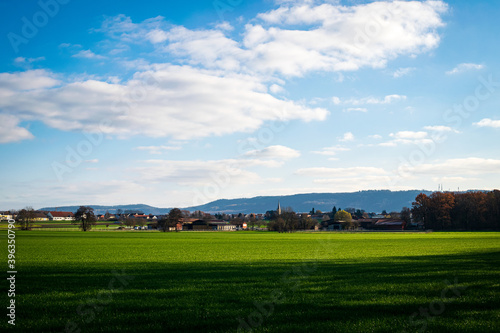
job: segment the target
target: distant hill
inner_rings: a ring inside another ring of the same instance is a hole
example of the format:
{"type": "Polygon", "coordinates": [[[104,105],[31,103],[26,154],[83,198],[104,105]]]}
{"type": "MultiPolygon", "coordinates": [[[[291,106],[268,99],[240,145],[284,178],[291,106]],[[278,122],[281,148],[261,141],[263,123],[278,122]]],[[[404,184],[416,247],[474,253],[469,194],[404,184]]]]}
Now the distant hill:
{"type": "MultiPolygon", "coordinates": [[[[333,206],[340,208],[346,208],[350,207],[358,209],[363,209],[368,212],[396,211],[400,211],[402,207],[410,207],[416,196],[421,193],[429,195],[432,191],[411,190],[407,191],[370,190],[350,193],[316,193],[300,194],[281,196],[262,196],[251,198],[229,199],[221,199],[203,205],[184,208],[181,209],[192,211],[199,210],[210,213],[216,213],[220,212],[231,213],[264,213],[269,210],[275,210],[279,200],[282,207],[291,207],[298,212],[309,212],[312,208],[326,212],[332,210],[333,206]]],[[[107,211],[114,214],[118,208],[123,211],[132,210],[138,210],[147,214],[151,213],[157,215],[165,214],[169,212],[171,208],[158,208],[143,204],[134,204],[130,205],[119,205],[113,206],[91,205],[97,214],[103,214],[107,211]]],[[[75,212],[79,206],[65,206],[61,207],[48,207],[40,208],[40,210],[49,210],[70,211],[75,212]]]]}
{"type": "MultiPolygon", "coordinates": [[[[146,214],[152,214],[156,215],[167,214],[170,210],[170,208],[159,208],[143,204],[132,204],[128,205],[117,205],[113,206],[95,205],[84,205],[94,208],[94,212],[97,214],[104,214],[107,212],[114,214],[120,208],[123,212],[130,211],[140,211],[146,214]]],[[[75,205],[73,206],[69,206],[47,207],[41,208],[38,210],[51,211],[65,211],[76,212],[81,205],[75,205]]]]}
{"type": "Polygon", "coordinates": [[[416,196],[421,193],[431,194],[431,191],[422,191],[418,190],[404,191],[390,191],[386,190],[378,191],[371,190],[349,193],[313,193],[282,196],[264,196],[251,198],[233,199],[225,199],[217,200],[207,204],[194,207],[186,208],[191,211],[198,210],[214,213],[218,212],[235,213],[249,213],[253,212],[258,213],[264,213],[269,210],[275,210],[279,200],[282,208],[287,207],[291,207],[298,212],[308,212],[312,209],[324,211],[331,211],[334,205],[338,208],[346,208],[350,207],[358,209],[363,209],[368,212],[399,211],[404,207],[410,207],[416,196]]]}

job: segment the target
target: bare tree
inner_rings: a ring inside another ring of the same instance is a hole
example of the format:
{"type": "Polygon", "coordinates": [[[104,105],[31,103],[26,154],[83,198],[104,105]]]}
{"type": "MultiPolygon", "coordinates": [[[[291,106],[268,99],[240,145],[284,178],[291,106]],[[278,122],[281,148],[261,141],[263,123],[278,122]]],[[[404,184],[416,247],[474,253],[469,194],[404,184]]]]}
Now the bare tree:
{"type": "Polygon", "coordinates": [[[179,222],[183,216],[183,215],[180,209],[178,208],[173,208],[169,213],[167,219],[169,227],[170,226],[174,227],[176,231],[178,231],[176,226],[179,222]]]}
{"type": "Polygon", "coordinates": [[[35,216],[35,210],[31,207],[26,207],[18,212],[17,217],[17,221],[20,226],[21,226],[21,230],[31,230],[35,216]]]}

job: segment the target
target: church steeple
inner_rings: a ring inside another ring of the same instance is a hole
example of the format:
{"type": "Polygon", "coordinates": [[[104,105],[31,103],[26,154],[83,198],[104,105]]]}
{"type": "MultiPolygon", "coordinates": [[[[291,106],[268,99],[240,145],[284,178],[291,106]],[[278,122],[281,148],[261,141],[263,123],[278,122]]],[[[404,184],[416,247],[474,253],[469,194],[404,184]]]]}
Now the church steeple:
{"type": "Polygon", "coordinates": [[[281,215],[282,212],[280,204],[280,201],[278,201],[278,204],[277,211],[276,211],[278,216],[281,215]]]}

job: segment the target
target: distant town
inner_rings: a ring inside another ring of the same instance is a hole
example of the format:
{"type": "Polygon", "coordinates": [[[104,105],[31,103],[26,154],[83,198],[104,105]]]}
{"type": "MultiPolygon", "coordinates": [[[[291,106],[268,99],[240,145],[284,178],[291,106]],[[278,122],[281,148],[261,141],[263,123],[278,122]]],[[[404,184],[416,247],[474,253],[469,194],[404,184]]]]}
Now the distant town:
{"type": "MultiPolygon", "coordinates": [[[[288,231],[303,230],[329,231],[338,230],[423,230],[423,224],[412,221],[410,209],[406,208],[401,212],[394,212],[368,213],[361,209],[349,208],[343,209],[335,207],[329,212],[325,212],[312,208],[310,212],[295,212],[290,208],[282,209],[279,202],[275,210],[270,210],[263,214],[227,214],[223,213],[211,214],[199,210],[192,212],[185,210],[179,210],[180,216],[174,225],[168,225],[168,231],[221,231],[254,230],[288,231]]],[[[170,214],[162,215],[148,214],[142,211],[123,211],[119,210],[113,213],[95,214],[95,224],[111,229],[124,230],[161,230],[163,221],[167,221],[170,214]]],[[[29,229],[48,229],[74,225],[77,221],[74,212],[56,211],[46,211],[32,210],[30,218],[33,224],[29,229]]],[[[1,220],[24,218],[17,211],[0,212],[1,220]]]]}
{"type": "Polygon", "coordinates": [[[500,230],[500,190],[489,191],[475,191],[459,193],[449,192],[435,192],[428,196],[422,192],[416,197],[411,208],[404,207],[399,211],[366,212],[364,209],[348,207],[343,209],[334,205],[330,211],[322,211],[313,207],[307,212],[296,212],[290,207],[282,207],[281,202],[277,202],[276,208],[263,213],[238,214],[216,213],[208,213],[200,210],[192,211],[174,208],[167,214],[157,215],[138,210],[118,210],[95,215],[93,207],[81,206],[76,212],[53,210],[54,211],[37,210],[27,207],[18,211],[15,210],[0,212],[0,220],[16,220],[21,229],[29,230],[62,229],[79,228],[84,231],[95,230],[130,230],[189,231],[226,231],[249,230],[286,232],[303,231],[358,231],[435,230],[500,230]]]}

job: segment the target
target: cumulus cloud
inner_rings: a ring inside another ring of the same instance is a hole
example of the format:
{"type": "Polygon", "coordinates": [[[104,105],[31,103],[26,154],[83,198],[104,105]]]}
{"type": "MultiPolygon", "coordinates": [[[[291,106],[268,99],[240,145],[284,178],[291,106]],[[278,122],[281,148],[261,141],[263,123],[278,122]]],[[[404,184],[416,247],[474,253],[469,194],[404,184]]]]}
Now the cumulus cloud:
{"type": "Polygon", "coordinates": [[[179,146],[167,146],[164,145],[160,146],[143,146],[135,147],[134,150],[145,151],[149,152],[151,154],[161,155],[163,152],[170,151],[180,150],[182,148],[179,146]]]}
{"type": "Polygon", "coordinates": [[[46,70],[29,70],[29,71],[10,73],[0,73],[0,97],[7,98],[15,94],[16,92],[29,90],[44,89],[52,88],[60,83],[56,75],[46,70]]]}
{"type": "Polygon", "coordinates": [[[355,138],[352,132],[348,132],[344,134],[342,138],[338,139],[340,140],[338,141],[345,142],[353,141],[355,138]]]}
{"type": "Polygon", "coordinates": [[[19,122],[19,119],[13,116],[9,115],[0,114],[0,144],[16,142],[28,139],[32,139],[34,137],[27,129],[18,126],[19,122]]]}
{"type": "Polygon", "coordinates": [[[354,177],[362,175],[384,175],[388,173],[382,168],[370,167],[358,167],[338,168],[316,167],[314,168],[303,168],[296,171],[296,174],[301,175],[313,176],[322,177],[336,177],[341,178],[350,177],[354,177]]]}
{"type": "Polygon", "coordinates": [[[303,176],[314,177],[313,183],[318,184],[322,184],[334,186],[339,189],[353,189],[353,183],[354,187],[363,188],[368,188],[381,187],[389,181],[389,175],[383,168],[369,167],[359,167],[333,168],[317,167],[315,168],[306,168],[297,170],[295,174],[303,176]]]}
{"type": "Polygon", "coordinates": [[[418,174],[436,174],[446,176],[480,175],[483,174],[497,174],[500,169],[500,160],[496,159],[489,159],[473,157],[468,158],[454,159],[449,159],[442,162],[430,163],[422,164],[409,169],[410,172],[418,174]]]}
{"type": "MultiPolygon", "coordinates": [[[[137,72],[127,81],[116,80],[107,82],[97,79],[67,79],[44,70],[0,74],[0,114],[15,115],[20,120],[39,120],[51,127],[62,130],[98,130],[119,136],[139,135],[188,139],[256,130],[266,121],[284,121],[296,119],[306,121],[327,119],[328,111],[322,108],[312,108],[301,102],[278,98],[270,94],[282,94],[284,82],[280,77],[301,76],[310,71],[337,71],[356,70],[363,67],[383,67],[389,61],[403,55],[413,55],[428,51],[439,44],[438,29],[444,25],[440,16],[448,9],[443,1],[376,2],[343,7],[336,2],[318,4],[314,1],[296,2],[280,2],[277,9],[262,13],[248,23],[240,35],[228,33],[233,29],[229,24],[220,24],[210,29],[193,30],[170,24],[161,16],[135,23],[125,15],[108,17],[97,31],[105,33],[110,39],[106,45],[110,51],[131,49],[130,44],[152,44],[156,53],[167,54],[172,63],[152,64],[147,61],[131,63],[129,68],[137,72]]],[[[399,95],[388,95],[381,99],[371,98],[349,102],[354,105],[367,104],[388,104],[406,98],[399,95]]],[[[98,55],[89,49],[80,51],[72,56],[90,59],[104,59],[104,55],[98,55]]],[[[363,107],[345,110],[365,112],[363,107]]],[[[351,134],[341,140],[354,140],[351,134]]]]}
{"type": "Polygon", "coordinates": [[[475,126],[482,127],[500,128],[500,120],[493,120],[489,118],[485,118],[480,121],[476,123],[474,123],[475,126]]]}
{"type": "Polygon", "coordinates": [[[350,149],[346,147],[339,145],[335,145],[337,146],[327,147],[326,147],[319,151],[312,151],[312,153],[321,155],[332,156],[336,155],[339,152],[349,151],[350,149]]]}
{"type": "Polygon", "coordinates": [[[152,183],[171,183],[183,186],[222,186],[221,183],[225,186],[234,185],[240,185],[261,183],[266,180],[249,169],[259,166],[272,168],[281,166],[282,162],[271,160],[265,160],[243,158],[239,159],[207,160],[152,160],[142,161],[146,166],[133,168],[134,177],[138,177],[141,182],[152,183]]]}
{"type": "Polygon", "coordinates": [[[93,51],[89,50],[82,50],[72,56],[76,58],[96,59],[105,59],[105,57],[104,56],[95,54],[93,51]]]}
{"type": "Polygon", "coordinates": [[[363,112],[365,113],[369,110],[366,108],[347,108],[342,111],[344,112],[363,112]]]}
{"type": "Polygon", "coordinates": [[[425,126],[424,129],[429,131],[442,132],[448,132],[459,133],[459,131],[447,126],[437,125],[435,126],[425,126]]]}
{"type": "Polygon", "coordinates": [[[299,119],[305,121],[324,120],[328,114],[327,110],[320,108],[310,108],[292,101],[279,99],[267,93],[267,87],[256,78],[251,76],[238,74],[226,75],[217,71],[203,70],[187,66],[176,66],[166,64],[152,66],[149,71],[136,73],[130,80],[121,84],[90,80],[71,82],[57,86],[59,82],[53,79],[51,74],[43,71],[37,71],[9,74],[0,74],[0,105],[3,112],[20,115],[20,119],[37,119],[52,127],[62,130],[85,130],[93,132],[97,129],[104,133],[122,136],[138,134],[153,137],[170,137],[181,140],[240,132],[249,132],[258,128],[266,121],[299,119]],[[21,90],[28,88],[36,89],[27,91],[21,90]]]}
{"type": "Polygon", "coordinates": [[[407,67],[405,68],[400,68],[398,69],[392,74],[394,78],[399,78],[408,75],[417,69],[413,67],[407,67]]]}
{"type": "Polygon", "coordinates": [[[456,67],[451,70],[446,72],[447,75],[451,75],[458,74],[468,71],[473,70],[479,70],[484,68],[484,65],[480,64],[468,63],[463,63],[456,66],[456,67]]]}
{"type": "Polygon", "coordinates": [[[244,44],[254,50],[252,65],[263,71],[273,71],[288,75],[301,75],[312,70],[324,70],[335,71],[356,70],[362,67],[383,68],[388,61],[404,54],[417,54],[436,47],[440,40],[437,29],[444,25],[440,15],[447,11],[447,5],[441,1],[396,1],[392,2],[376,2],[351,6],[324,3],[318,5],[313,2],[284,3],[277,9],[257,15],[262,23],[248,24],[244,44]]]}
{"type": "MultiPolygon", "coordinates": [[[[402,101],[406,100],[407,96],[403,95],[391,94],[393,95],[388,95],[383,98],[368,97],[362,98],[353,98],[342,100],[338,97],[332,97],[333,103],[337,105],[343,104],[348,105],[355,105],[353,106],[362,105],[378,105],[391,104],[398,101],[402,101]]],[[[360,111],[367,110],[364,108],[350,108],[350,110],[355,111],[360,111]]]]}
{"type": "Polygon", "coordinates": [[[148,41],[157,47],[157,51],[169,53],[181,57],[192,65],[201,65],[207,68],[219,68],[265,74],[281,74],[287,76],[301,76],[310,71],[348,71],[366,67],[379,68],[385,66],[387,62],[402,55],[413,55],[433,49],[439,44],[440,39],[437,29],[445,25],[440,17],[447,9],[447,5],[441,1],[400,1],[388,2],[382,1],[351,6],[343,6],[335,2],[319,4],[311,1],[304,2],[281,2],[278,8],[258,15],[246,25],[240,41],[225,35],[233,28],[227,24],[221,24],[212,29],[191,30],[181,26],[173,26],[165,22],[164,18],[160,16],[135,24],[128,16],[120,15],[107,19],[99,30],[123,42],[142,43],[148,41]]]}
{"type": "Polygon", "coordinates": [[[299,157],[300,156],[300,152],[294,149],[285,146],[279,145],[273,145],[275,146],[270,146],[263,149],[250,151],[244,154],[244,156],[259,159],[271,159],[286,160],[299,157]]]}
{"type": "Polygon", "coordinates": [[[390,133],[389,136],[394,139],[389,141],[380,143],[379,146],[393,147],[399,144],[424,144],[432,142],[432,139],[429,138],[428,132],[422,131],[400,131],[395,133],[390,133]]]}

